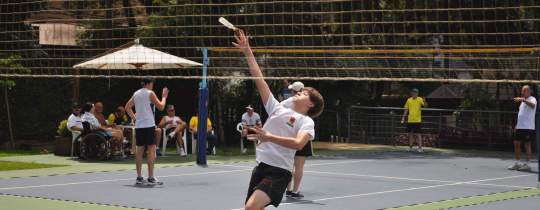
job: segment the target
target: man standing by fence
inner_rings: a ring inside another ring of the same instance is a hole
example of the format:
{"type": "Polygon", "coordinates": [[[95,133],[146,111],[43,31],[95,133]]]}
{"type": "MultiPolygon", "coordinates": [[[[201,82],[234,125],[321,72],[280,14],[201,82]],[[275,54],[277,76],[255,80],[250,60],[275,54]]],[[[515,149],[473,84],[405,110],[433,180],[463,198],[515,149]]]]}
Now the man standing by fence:
{"type": "Polygon", "coordinates": [[[531,141],[536,140],[535,123],[535,118],[536,106],[537,102],[535,98],[531,96],[532,90],[530,86],[526,85],[523,86],[521,91],[522,97],[518,97],[514,98],[515,102],[522,102],[519,109],[517,124],[514,129],[514,142],[516,162],[511,166],[507,168],[511,170],[528,171],[532,170],[531,169],[530,165],[531,147],[531,141]],[[522,140],[525,146],[526,156],[526,160],[525,164],[521,165],[520,158],[521,160],[521,146],[522,140]]]}
{"type": "Polygon", "coordinates": [[[405,151],[410,152],[414,149],[412,149],[414,138],[414,134],[417,134],[418,140],[418,148],[417,152],[423,152],[422,147],[421,149],[422,144],[421,127],[421,108],[423,107],[427,108],[428,105],[424,98],[419,99],[418,94],[419,90],[415,88],[411,91],[412,97],[408,99],[405,105],[405,109],[401,123],[403,123],[408,112],[409,114],[408,123],[407,126],[406,131],[409,135],[409,148],[405,151]]]}

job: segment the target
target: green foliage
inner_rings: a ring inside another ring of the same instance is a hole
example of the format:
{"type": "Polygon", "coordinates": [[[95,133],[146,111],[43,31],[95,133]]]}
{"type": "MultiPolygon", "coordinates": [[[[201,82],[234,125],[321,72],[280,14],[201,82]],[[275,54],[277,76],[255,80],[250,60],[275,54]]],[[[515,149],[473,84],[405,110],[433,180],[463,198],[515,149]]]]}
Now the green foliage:
{"type": "Polygon", "coordinates": [[[44,164],[32,162],[28,163],[29,162],[20,162],[4,161],[0,161],[0,171],[18,170],[29,169],[47,168],[58,167],[68,166],[70,165],[61,164],[63,165],[57,164],[44,164]]]}
{"type": "Polygon", "coordinates": [[[464,96],[461,101],[461,107],[467,110],[493,110],[495,107],[495,101],[493,95],[489,91],[487,85],[483,85],[479,83],[467,83],[468,88],[464,90],[464,96]]]}
{"type": "Polygon", "coordinates": [[[0,157],[10,157],[21,156],[38,155],[42,155],[47,153],[44,151],[37,151],[19,150],[0,150],[0,157]]]}
{"type": "MultiPolygon", "coordinates": [[[[12,55],[5,59],[0,59],[0,68],[1,68],[5,69],[5,73],[8,74],[28,73],[32,71],[24,67],[19,63],[15,61],[22,58],[22,57],[18,55],[12,55]]],[[[7,87],[10,89],[17,84],[12,80],[0,80],[0,83],[2,87],[7,87]]]]}
{"type": "Polygon", "coordinates": [[[58,129],[57,133],[61,135],[59,136],[65,137],[70,136],[71,132],[68,127],[67,125],[68,121],[66,120],[62,120],[64,121],[61,121],[59,126],[58,129]]]}

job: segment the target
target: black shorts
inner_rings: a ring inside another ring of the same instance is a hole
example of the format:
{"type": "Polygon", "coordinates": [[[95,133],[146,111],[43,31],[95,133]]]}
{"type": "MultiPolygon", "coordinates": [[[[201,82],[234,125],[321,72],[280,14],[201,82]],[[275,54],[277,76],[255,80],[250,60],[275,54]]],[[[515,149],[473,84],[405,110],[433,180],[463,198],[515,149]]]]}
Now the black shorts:
{"type": "Polygon", "coordinates": [[[314,152],[313,154],[312,146],[312,142],[310,139],[306,144],[301,150],[297,150],[295,154],[295,156],[313,156],[314,152]]]}
{"type": "Polygon", "coordinates": [[[136,137],[136,145],[139,146],[155,145],[156,143],[156,137],[155,128],[153,127],[149,127],[147,128],[137,128],[135,129],[136,137]]]}
{"type": "Polygon", "coordinates": [[[246,200],[246,203],[253,194],[255,190],[260,190],[266,193],[270,198],[271,202],[265,206],[272,204],[274,207],[278,207],[282,199],[286,189],[288,185],[292,178],[292,173],[288,170],[268,165],[264,163],[261,163],[253,169],[246,200]]]}
{"type": "Polygon", "coordinates": [[[534,141],[536,138],[536,132],[535,130],[523,129],[517,129],[516,131],[514,140],[517,141],[521,141],[525,142],[534,141]]]}
{"type": "Polygon", "coordinates": [[[408,123],[407,125],[406,132],[409,133],[421,133],[421,123],[408,123]]]}

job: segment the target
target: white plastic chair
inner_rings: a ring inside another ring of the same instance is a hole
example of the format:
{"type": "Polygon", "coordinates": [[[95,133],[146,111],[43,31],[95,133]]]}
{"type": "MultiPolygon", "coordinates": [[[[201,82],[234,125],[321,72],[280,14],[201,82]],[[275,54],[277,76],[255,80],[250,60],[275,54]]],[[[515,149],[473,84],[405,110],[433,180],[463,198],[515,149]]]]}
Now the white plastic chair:
{"type": "MultiPolygon", "coordinates": [[[[166,131],[165,128],[163,132],[162,132],[163,150],[163,155],[167,154],[166,153],[166,149],[168,138],[166,136],[166,131]]],[[[185,149],[186,147],[186,133],[184,129],[182,140],[183,140],[183,143],[185,149]]],[[[176,142],[177,152],[181,151],[180,150],[180,148],[176,140],[176,136],[171,140],[174,140],[176,142]]]]}
{"type": "Polygon", "coordinates": [[[72,130],[71,129],[72,137],[72,142],[71,155],[71,159],[73,159],[74,147],[75,141],[79,134],[80,136],[81,132],[80,131],[72,130]]]}
{"type": "MultiPolygon", "coordinates": [[[[237,130],[240,134],[241,140],[240,138],[241,146],[241,151],[244,147],[243,142],[243,123],[238,123],[237,126],[237,130]]],[[[256,152],[256,142],[252,142],[254,143],[254,148],[256,152]]]]}
{"type": "MultiPolygon", "coordinates": [[[[190,130],[188,129],[191,134],[192,144],[192,154],[195,154],[196,148],[197,142],[196,144],[196,139],[194,137],[194,133],[190,130]]],[[[214,155],[216,154],[215,145],[213,149],[213,153],[214,155]]],[[[206,140],[206,145],[208,148],[208,143],[206,140]]],[[[211,133],[214,134],[214,133],[213,129],[211,133]]]]}

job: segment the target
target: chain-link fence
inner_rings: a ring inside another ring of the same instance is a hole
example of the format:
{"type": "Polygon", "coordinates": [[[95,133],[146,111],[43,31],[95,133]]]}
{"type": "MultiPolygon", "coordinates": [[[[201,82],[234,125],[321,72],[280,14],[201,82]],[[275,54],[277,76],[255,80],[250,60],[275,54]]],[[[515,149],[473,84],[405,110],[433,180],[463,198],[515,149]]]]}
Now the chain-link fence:
{"type": "MultiPolygon", "coordinates": [[[[500,111],[462,110],[422,108],[422,141],[423,146],[446,148],[463,148],[489,150],[513,150],[513,129],[517,122],[517,116],[518,112],[500,111]]],[[[401,122],[405,108],[385,107],[370,107],[352,106],[349,110],[348,116],[349,120],[348,129],[349,142],[354,143],[377,144],[402,146],[409,145],[409,137],[405,130],[407,125],[407,115],[405,118],[405,122],[401,122]]],[[[415,136],[413,145],[417,145],[418,140],[415,136]]]]}

